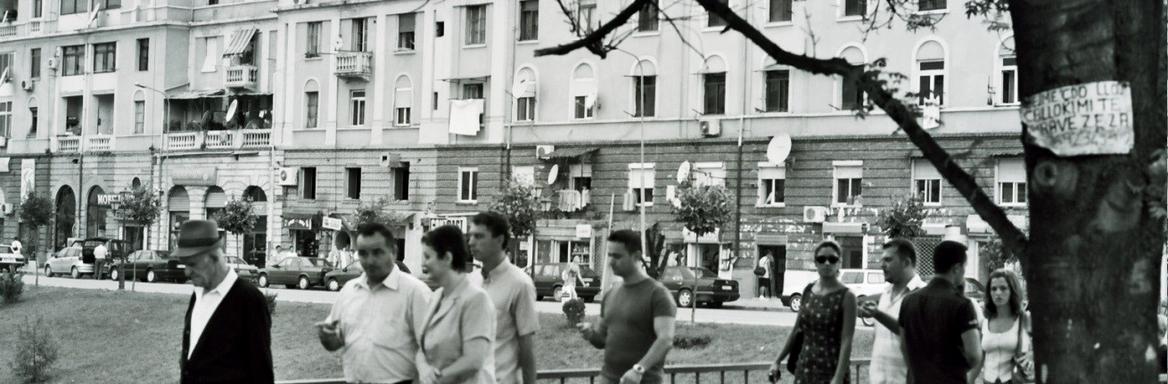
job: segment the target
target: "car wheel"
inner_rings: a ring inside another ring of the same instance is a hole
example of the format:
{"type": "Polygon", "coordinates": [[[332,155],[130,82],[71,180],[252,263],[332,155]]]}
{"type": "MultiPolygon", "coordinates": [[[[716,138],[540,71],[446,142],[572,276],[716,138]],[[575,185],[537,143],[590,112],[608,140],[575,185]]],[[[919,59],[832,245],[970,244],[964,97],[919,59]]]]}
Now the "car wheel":
{"type": "Polygon", "coordinates": [[[557,285],[553,287],[552,292],[552,297],[553,301],[555,301],[559,302],[561,300],[562,290],[562,286],[558,285],[557,285]]]}
{"type": "Polygon", "coordinates": [[[73,267],[71,268],[71,272],[70,274],[73,279],[78,279],[80,278],[80,274],[78,269],[76,268],[78,267],[73,267]]]}
{"type": "Polygon", "coordinates": [[[54,277],[51,267],[46,265],[44,269],[44,273],[46,277],[54,277]]]}
{"type": "Polygon", "coordinates": [[[789,306],[790,309],[795,312],[799,312],[801,307],[801,294],[793,294],[790,299],[789,306]]]}
{"type": "Polygon", "coordinates": [[[269,283],[268,278],[266,274],[260,274],[258,278],[258,285],[261,287],[265,288],[269,287],[269,283]]]}
{"type": "Polygon", "coordinates": [[[329,279],[327,286],[330,291],[339,291],[340,287],[340,285],[334,277],[333,279],[329,279]]]}
{"type": "Polygon", "coordinates": [[[678,307],[682,307],[689,308],[693,303],[693,295],[689,289],[683,289],[678,292],[676,299],[676,303],[678,307]]]}
{"type": "Polygon", "coordinates": [[[302,275],[299,279],[297,286],[299,289],[306,290],[310,287],[310,284],[307,278],[303,276],[302,275]]]}
{"type": "Polygon", "coordinates": [[[111,269],[109,274],[111,281],[115,281],[119,280],[120,275],[119,277],[120,271],[116,268],[112,269],[111,269]]]}
{"type": "Polygon", "coordinates": [[[156,275],[154,271],[152,270],[147,270],[145,278],[146,283],[147,282],[152,283],[156,282],[156,275]]]}

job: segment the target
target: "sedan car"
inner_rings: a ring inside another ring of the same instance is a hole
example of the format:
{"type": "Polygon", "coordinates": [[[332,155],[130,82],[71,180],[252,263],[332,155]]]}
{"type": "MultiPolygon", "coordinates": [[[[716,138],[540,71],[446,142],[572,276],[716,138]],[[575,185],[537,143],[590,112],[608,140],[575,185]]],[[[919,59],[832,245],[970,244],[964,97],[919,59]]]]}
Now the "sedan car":
{"type": "MultiPolygon", "coordinates": [[[[554,300],[559,301],[564,283],[562,277],[562,272],[571,264],[567,263],[536,265],[533,280],[536,290],[536,301],[541,300],[545,297],[550,297],[554,300]]],[[[577,283],[575,289],[578,297],[587,302],[592,302],[601,291],[601,277],[587,265],[580,265],[580,279],[577,283]]]]}
{"type": "Polygon", "coordinates": [[[339,291],[344,285],[348,281],[361,276],[363,272],[363,268],[359,261],[354,261],[343,268],[330,271],[324,275],[325,286],[331,291],[339,291]]]}
{"type": "Polygon", "coordinates": [[[253,282],[257,279],[259,270],[257,267],[236,256],[227,256],[226,261],[229,267],[235,271],[239,277],[253,282]]]}
{"type": "Polygon", "coordinates": [[[718,278],[717,274],[705,268],[693,268],[676,266],[666,267],[662,274],[660,280],[670,291],[674,296],[678,307],[690,307],[694,302],[707,304],[713,307],[720,307],[723,303],[737,300],[739,296],[738,281],[718,278]]]}
{"type": "Polygon", "coordinates": [[[82,257],[82,248],[76,247],[67,247],[54,254],[48,259],[44,268],[45,275],[49,277],[60,274],[68,274],[75,279],[79,278],[83,275],[92,275],[94,272],[94,265],[92,262],[88,263],[83,262],[82,257]]]}
{"type": "Polygon", "coordinates": [[[112,280],[119,280],[123,272],[128,279],[136,279],[147,282],[165,281],[182,282],[186,280],[185,265],[175,259],[168,259],[169,252],[156,250],[140,250],[131,253],[127,262],[116,260],[107,266],[106,272],[112,280]]]}
{"type": "Polygon", "coordinates": [[[284,285],[289,288],[307,289],[313,286],[321,285],[325,274],[333,269],[332,265],[326,260],[320,258],[304,257],[288,257],[266,268],[258,270],[257,284],[262,287],[267,287],[271,285],[284,285]]]}

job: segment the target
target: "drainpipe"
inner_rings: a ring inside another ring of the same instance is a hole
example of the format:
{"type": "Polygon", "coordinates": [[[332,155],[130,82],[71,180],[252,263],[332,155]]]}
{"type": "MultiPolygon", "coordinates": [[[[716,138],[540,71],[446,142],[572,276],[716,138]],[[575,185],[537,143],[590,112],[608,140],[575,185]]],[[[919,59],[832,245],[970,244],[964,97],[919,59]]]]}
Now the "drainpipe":
{"type": "MultiPolygon", "coordinates": [[[[749,112],[749,90],[750,81],[743,81],[742,100],[742,112],[739,118],[739,128],[737,144],[737,164],[735,194],[735,222],[733,255],[731,259],[730,267],[731,277],[733,277],[733,261],[737,259],[741,256],[741,241],[742,219],[741,193],[744,167],[743,158],[743,138],[746,127],[745,115],[749,112]]],[[[748,76],[750,76],[749,53],[749,46],[746,39],[742,37],[742,64],[744,80],[748,76]]],[[[750,20],[750,7],[746,7],[744,17],[746,20],[750,20]]]]}

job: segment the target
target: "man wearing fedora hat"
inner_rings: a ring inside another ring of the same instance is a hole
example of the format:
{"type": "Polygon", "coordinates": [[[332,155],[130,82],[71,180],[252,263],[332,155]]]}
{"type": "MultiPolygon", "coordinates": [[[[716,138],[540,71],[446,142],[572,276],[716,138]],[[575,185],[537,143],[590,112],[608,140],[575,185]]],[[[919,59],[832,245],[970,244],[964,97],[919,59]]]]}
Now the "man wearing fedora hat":
{"type": "Polygon", "coordinates": [[[177,239],[177,248],[169,256],[180,261],[185,267],[185,274],[196,287],[189,304],[184,324],[180,365],[182,383],[274,383],[270,344],[271,320],[266,298],[255,286],[243,279],[239,279],[235,271],[228,267],[222,250],[220,230],[214,221],[191,220],[182,224],[177,239]]]}

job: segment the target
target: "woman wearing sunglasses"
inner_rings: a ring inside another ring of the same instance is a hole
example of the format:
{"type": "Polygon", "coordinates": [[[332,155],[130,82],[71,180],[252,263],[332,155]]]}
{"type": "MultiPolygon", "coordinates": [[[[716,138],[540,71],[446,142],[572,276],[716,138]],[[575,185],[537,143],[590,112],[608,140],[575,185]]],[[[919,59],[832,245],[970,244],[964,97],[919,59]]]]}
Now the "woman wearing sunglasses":
{"type": "Polygon", "coordinates": [[[842,384],[850,382],[848,375],[852,342],[856,319],[856,298],[839,279],[842,250],[839,244],[831,240],[825,240],[814,249],[814,260],[819,279],[804,289],[802,306],[799,311],[795,327],[780,355],[771,368],[771,376],[777,381],[779,374],[779,363],[792,353],[799,353],[794,373],[796,384],[842,384]],[[794,341],[801,337],[801,344],[794,341]]]}

